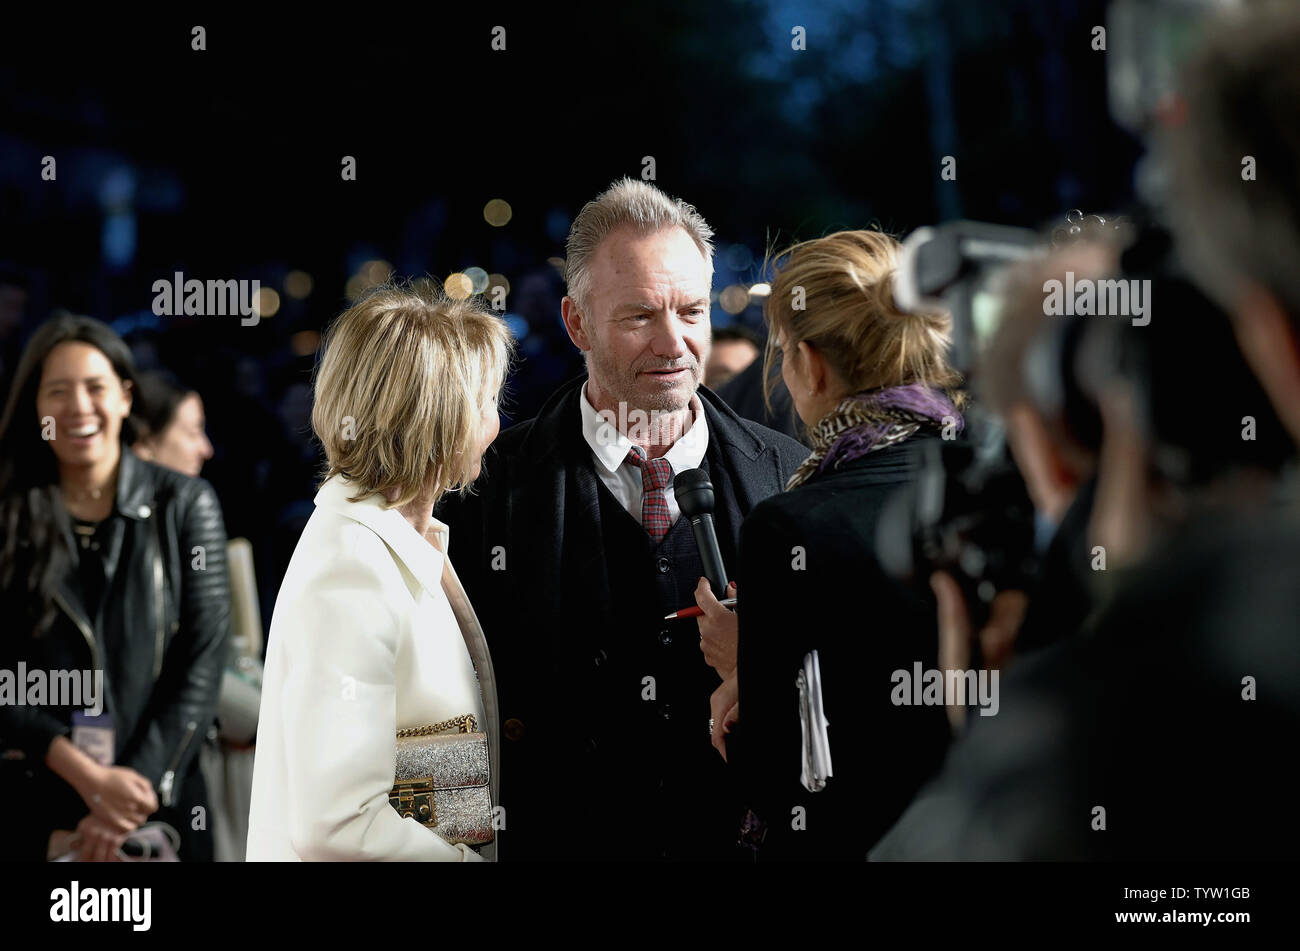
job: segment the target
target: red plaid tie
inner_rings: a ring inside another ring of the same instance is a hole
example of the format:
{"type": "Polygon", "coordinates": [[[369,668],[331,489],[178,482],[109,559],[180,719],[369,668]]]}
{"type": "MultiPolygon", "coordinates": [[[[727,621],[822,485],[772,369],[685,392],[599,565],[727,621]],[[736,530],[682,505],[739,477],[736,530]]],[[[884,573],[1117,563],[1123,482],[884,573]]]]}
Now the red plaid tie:
{"type": "Polygon", "coordinates": [[[642,507],[642,525],[656,544],[662,540],[672,526],[664,489],[669,485],[673,475],[672,464],[664,457],[647,461],[642,447],[633,446],[629,451],[626,461],[635,465],[641,470],[643,490],[642,507]]]}

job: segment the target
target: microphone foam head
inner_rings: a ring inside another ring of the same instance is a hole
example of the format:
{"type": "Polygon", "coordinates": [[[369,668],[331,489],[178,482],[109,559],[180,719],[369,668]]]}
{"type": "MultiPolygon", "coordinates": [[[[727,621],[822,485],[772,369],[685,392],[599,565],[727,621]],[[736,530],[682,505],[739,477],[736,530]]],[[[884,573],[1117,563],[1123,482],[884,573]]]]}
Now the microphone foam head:
{"type": "Polygon", "coordinates": [[[713,513],[715,503],[714,490],[708,475],[704,470],[695,467],[676,474],[673,481],[674,493],[678,506],[683,514],[689,518],[713,513]]]}

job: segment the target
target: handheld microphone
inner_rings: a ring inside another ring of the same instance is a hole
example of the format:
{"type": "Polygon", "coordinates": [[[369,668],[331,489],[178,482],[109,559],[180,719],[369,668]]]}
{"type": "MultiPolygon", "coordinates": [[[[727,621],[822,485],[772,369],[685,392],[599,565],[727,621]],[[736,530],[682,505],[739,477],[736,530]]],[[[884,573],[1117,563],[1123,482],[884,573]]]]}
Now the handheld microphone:
{"type": "Polygon", "coordinates": [[[714,490],[707,473],[701,469],[695,467],[676,474],[673,481],[674,494],[680,510],[690,521],[704,571],[704,576],[708,579],[716,598],[725,597],[727,587],[727,576],[717,539],[713,516],[715,501],[714,490]]]}

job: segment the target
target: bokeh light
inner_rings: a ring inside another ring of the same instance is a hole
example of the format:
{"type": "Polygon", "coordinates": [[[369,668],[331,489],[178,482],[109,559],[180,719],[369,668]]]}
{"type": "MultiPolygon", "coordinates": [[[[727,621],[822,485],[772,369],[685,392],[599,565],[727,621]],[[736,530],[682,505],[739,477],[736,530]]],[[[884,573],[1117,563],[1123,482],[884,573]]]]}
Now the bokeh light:
{"type": "Polygon", "coordinates": [[[731,314],[738,314],[745,310],[749,303],[749,292],[742,285],[730,285],[719,294],[719,303],[723,310],[731,314]]]}
{"type": "Polygon", "coordinates": [[[362,267],[361,272],[373,286],[386,282],[392,274],[393,268],[390,263],[381,259],[366,262],[362,267]]]}
{"type": "Polygon", "coordinates": [[[302,300],[309,296],[313,290],[314,282],[311,276],[302,270],[294,270],[289,272],[285,279],[284,286],[285,292],[291,299],[302,300]]]}
{"type": "Polygon", "coordinates": [[[483,214],[486,221],[494,227],[501,227],[505,225],[511,220],[512,214],[511,206],[505,201],[501,199],[491,199],[484,207],[483,214]]]}
{"type": "Polygon", "coordinates": [[[486,291],[489,285],[489,276],[485,270],[476,266],[474,267],[466,268],[463,273],[470,280],[473,294],[481,294],[486,291]]]}
{"type": "Polygon", "coordinates": [[[464,300],[470,297],[474,292],[472,279],[462,272],[455,272],[447,277],[444,283],[444,290],[448,297],[457,300],[464,300]]]}
{"type": "Polygon", "coordinates": [[[261,287],[253,308],[259,317],[273,317],[278,311],[280,307],[280,294],[272,288],[261,287]]]}
{"type": "Polygon", "coordinates": [[[349,301],[354,301],[372,285],[366,277],[362,274],[358,273],[349,278],[345,286],[345,295],[349,301]]]}
{"type": "Polygon", "coordinates": [[[295,332],[290,339],[290,346],[295,355],[301,357],[310,356],[316,352],[320,344],[321,336],[319,332],[310,330],[295,332]]]}

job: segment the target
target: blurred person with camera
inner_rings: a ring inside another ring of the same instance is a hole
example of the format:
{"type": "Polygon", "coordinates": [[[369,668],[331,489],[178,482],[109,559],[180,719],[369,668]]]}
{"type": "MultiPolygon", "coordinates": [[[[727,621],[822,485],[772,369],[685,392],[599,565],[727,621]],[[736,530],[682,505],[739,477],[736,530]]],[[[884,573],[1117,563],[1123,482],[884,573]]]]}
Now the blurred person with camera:
{"type": "MultiPolygon", "coordinates": [[[[1208,39],[1183,73],[1181,122],[1166,131],[1178,260],[1229,316],[1230,326],[1184,279],[1167,273],[1152,284],[1152,326],[1132,329],[1099,393],[1104,435],[1091,537],[1122,567],[1085,633],[1016,665],[1004,683],[1002,716],[974,727],[953,749],[942,773],[871,853],[872,859],[1202,859],[1293,858],[1300,841],[1285,750],[1300,727],[1300,590],[1293,577],[1300,550],[1294,476],[1276,478],[1300,438],[1300,288],[1294,263],[1300,255],[1300,198],[1294,188],[1300,129],[1300,12],[1276,6],[1236,12],[1205,31],[1208,39]],[[1228,327],[1259,384],[1237,378],[1228,327]],[[1242,182],[1241,155],[1267,157],[1256,181],[1242,182]],[[1293,443],[1284,449],[1276,435],[1285,427],[1293,443]],[[1162,341],[1138,336],[1161,325],[1162,341]],[[1202,365],[1188,371],[1188,352],[1202,365]],[[1273,406],[1262,409],[1261,387],[1273,406]]],[[[940,621],[956,637],[971,633],[960,604],[949,604],[940,621]]],[[[1125,278],[1150,278],[1150,262],[1125,257],[1125,278]]]]}
{"type": "Polygon", "coordinates": [[[224,526],[218,501],[209,483],[144,461],[129,449],[135,374],[129,348],[108,326],[89,318],[65,316],[50,320],[37,330],[22,353],[0,421],[0,591],[6,628],[0,643],[0,671],[92,672],[103,686],[94,711],[85,697],[69,704],[67,697],[0,705],[5,830],[0,843],[10,858],[40,860],[73,851],[83,860],[114,860],[150,817],[165,821],[179,833],[182,860],[211,859],[211,842],[192,818],[207,802],[195,755],[212,719],[225,655],[229,609],[224,526]]]}
{"type": "Polygon", "coordinates": [[[891,700],[891,676],[897,670],[934,669],[937,663],[934,604],[928,594],[886,577],[876,558],[877,523],[889,497],[917,476],[926,444],[961,431],[960,377],[945,361],[952,319],[946,314],[902,314],[892,300],[898,246],[891,237],[874,231],[845,231],[796,245],[780,255],[767,306],[769,364],[781,357],[782,374],[814,448],[782,492],[756,505],[741,527],[737,614],[724,609],[703,582],[695,594],[705,614],[698,622],[705,656],[726,679],[713,698],[715,746],[740,774],[755,816],[767,826],[759,856],[777,859],[860,859],[940,762],[949,737],[942,706],[900,706],[891,700]],[[833,775],[814,793],[801,780],[800,674],[811,651],[817,651],[825,716],[829,720],[833,775]]]}
{"type": "MultiPolygon", "coordinates": [[[[1094,396],[1079,378],[1078,366],[1085,355],[1089,325],[1081,320],[1048,320],[1044,318],[1042,284],[1068,271],[1083,279],[1104,279],[1116,265],[1118,247],[1106,240],[1086,240],[1056,251],[1045,260],[1012,271],[1004,291],[1002,318],[980,363],[976,388],[986,409],[1004,422],[1007,446],[1033,503],[1038,567],[1025,603],[1013,614],[1002,614],[1009,622],[986,627],[978,652],[986,666],[1001,667],[1013,656],[1053,642],[1077,630],[1094,605],[1095,595],[1088,532],[1096,490],[1096,473],[1101,441],[1101,415],[1094,396]]],[[[942,606],[960,599],[960,589],[949,573],[940,573],[931,580],[942,606]]],[[[946,646],[955,663],[969,654],[959,641],[946,646]]]]}

